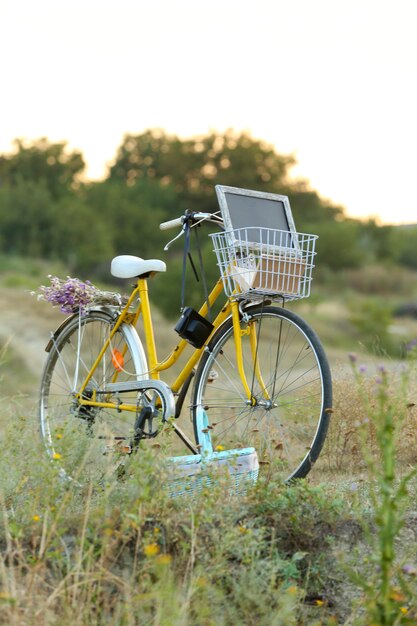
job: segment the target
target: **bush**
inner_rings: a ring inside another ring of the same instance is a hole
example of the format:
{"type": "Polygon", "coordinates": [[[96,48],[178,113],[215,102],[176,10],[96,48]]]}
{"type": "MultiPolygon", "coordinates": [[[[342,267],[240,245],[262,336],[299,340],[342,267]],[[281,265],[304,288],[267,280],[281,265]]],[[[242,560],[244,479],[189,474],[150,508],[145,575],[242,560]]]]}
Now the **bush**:
{"type": "Polygon", "coordinates": [[[401,353],[401,347],[393,342],[389,333],[389,327],[392,319],[390,308],[376,300],[368,299],[362,302],[355,300],[351,305],[351,312],[350,321],[356,329],[358,333],[358,337],[365,347],[375,354],[380,355],[386,354],[399,356],[401,353]]]}
{"type": "Polygon", "coordinates": [[[398,266],[387,266],[380,264],[378,265],[366,265],[360,268],[345,270],[339,274],[339,278],[345,286],[359,293],[369,295],[405,295],[409,296],[417,291],[417,273],[398,266]]]}

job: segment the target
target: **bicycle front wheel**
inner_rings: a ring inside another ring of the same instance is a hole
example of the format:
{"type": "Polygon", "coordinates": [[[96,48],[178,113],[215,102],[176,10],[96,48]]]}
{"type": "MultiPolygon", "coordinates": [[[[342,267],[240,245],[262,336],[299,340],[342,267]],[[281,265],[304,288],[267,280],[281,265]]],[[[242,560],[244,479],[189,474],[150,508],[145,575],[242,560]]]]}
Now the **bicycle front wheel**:
{"type": "MultiPolygon", "coordinates": [[[[94,406],[83,406],[77,399],[77,392],[97,358],[113,327],[114,321],[111,316],[99,311],[94,311],[84,317],[74,316],[53,341],[42,376],[39,413],[41,433],[48,455],[60,468],[61,474],[82,483],[99,480],[112,471],[123,461],[123,455],[130,453],[135,421],[135,412],[94,406]]],[[[98,400],[108,403],[118,401],[136,406],[138,402],[138,391],[132,391],[121,394],[119,399],[100,393],[108,383],[138,380],[141,375],[141,360],[130,332],[122,325],[112,339],[84,392],[84,399],[92,399],[94,394],[98,400]]]]}
{"type": "Polygon", "coordinates": [[[321,451],[328,427],[332,395],[330,370],[326,356],[317,336],[304,320],[292,312],[278,307],[260,306],[247,309],[245,319],[241,323],[244,372],[251,396],[246,393],[238,370],[232,320],[228,320],[215,334],[200,362],[196,375],[192,406],[195,436],[198,443],[202,436],[198,431],[196,417],[197,410],[200,406],[206,411],[213,446],[230,449],[253,446],[257,451],[262,471],[286,481],[306,476],[321,451]]]}

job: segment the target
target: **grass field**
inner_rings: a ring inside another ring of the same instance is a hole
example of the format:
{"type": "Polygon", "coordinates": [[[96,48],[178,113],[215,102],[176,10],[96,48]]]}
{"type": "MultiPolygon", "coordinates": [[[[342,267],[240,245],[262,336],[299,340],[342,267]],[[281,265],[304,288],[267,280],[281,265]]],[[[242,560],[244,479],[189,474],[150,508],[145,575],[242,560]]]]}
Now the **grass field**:
{"type": "MultiPolygon", "coordinates": [[[[61,321],[63,315],[29,297],[42,268],[25,282],[17,269],[7,273],[0,289],[0,335],[2,342],[0,383],[2,452],[0,463],[1,548],[0,569],[0,624],[15,626],[153,625],[157,626],[312,625],[350,624],[359,626],[417,624],[417,483],[413,472],[416,465],[417,378],[414,359],[402,360],[398,351],[376,355],[364,348],[361,326],[352,327],[350,295],[323,297],[293,307],[317,329],[331,358],[335,392],[334,410],[325,449],[307,480],[291,486],[277,484],[271,471],[240,497],[230,495],[224,482],[193,497],[171,499],[168,487],[170,477],[162,461],[165,443],[140,455],[128,480],[118,481],[110,476],[99,484],[79,486],[63,482],[46,457],[37,433],[37,390],[49,331],[61,321]]],[[[387,332],[394,343],[400,332],[402,342],[417,336],[417,324],[410,319],[396,329],[392,322],[387,332]]],[[[172,325],[156,314],[155,323],[161,331],[160,354],[164,356],[173,340],[172,325]]],[[[361,296],[357,296],[357,310],[361,305],[361,296]]]]}

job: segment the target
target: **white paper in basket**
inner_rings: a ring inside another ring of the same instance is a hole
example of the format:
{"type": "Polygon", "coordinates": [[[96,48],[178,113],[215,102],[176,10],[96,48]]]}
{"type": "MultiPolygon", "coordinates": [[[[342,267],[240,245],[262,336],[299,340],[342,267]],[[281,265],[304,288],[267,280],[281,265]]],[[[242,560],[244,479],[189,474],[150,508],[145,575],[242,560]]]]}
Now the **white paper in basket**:
{"type": "Polygon", "coordinates": [[[249,290],[252,286],[255,280],[257,273],[257,268],[256,263],[253,257],[248,257],[245,259],[236,260],[236,264],[233,264],[231,268],[231,275],[235,281],[239,286],[242,292],[249,290]]]}

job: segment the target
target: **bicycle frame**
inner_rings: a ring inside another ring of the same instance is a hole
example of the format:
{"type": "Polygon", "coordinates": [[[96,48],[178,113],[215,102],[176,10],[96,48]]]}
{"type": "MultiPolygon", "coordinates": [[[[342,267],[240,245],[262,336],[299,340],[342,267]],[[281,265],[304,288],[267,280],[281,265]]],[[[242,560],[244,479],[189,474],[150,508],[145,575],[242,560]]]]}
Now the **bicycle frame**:
{"type": "MultiPolygon", "coordinates": [[[[307,475],[321,451],[328,426],[331,401],[331,376],[325,353],[315,333],[301,317],[285,308],[285,302],[308,296],[314,257],[314,235],[296,234],[297,242],[306,237],[305,246],[271,244],[283,232],[269,227],[252,234],[255,227],[233,231],[233,242],[229,242],[231,232],[211,233],[220,276],[208,295],[204,283],[205,301],[197,312],[187,307],[176,326],[179,336],[172,350],[158,357],[159,329],[154,328],[147,280],[167,268],[161,260],[146,260],[130,255],[119,255],[112,260],[111,275],[134,282],[127,299],[98,290],[85,314],[73,312],[52,334],[46,348],[48,355],[41,381],[39,412],[41,433],[50,459],[60,459],[60,475],[75,479],[80,473],[80,465],[87,479],[104,476],[114,467],[127,477],[131,464],[122,457],[141,450],[147,439],[150,448],[162,446],[150,442],[161,432],[172,453],[177,451],[179,438],[191,452],[205,461],[203,453],[223,450],[225,458],[257,448],[263,463],[286,473],[287,481],[307,475]]],[[[207,221],[222,227],[222,220],[218,215],[187,211],[182,217],[160,224],[162,229],[181,227],[181,231],[165,248],[185,234],[183,265],[185,273],[191,228],[207,221]]],[[[182,292],[186,284],[184,274],[182,292]]]]}
{"type": "MultiPolygon", "coordinates": [[[[168,369],[176,363],[189,343],[183,338],[174,348],[168,357],[161,362],[158,361],[148,291],[147,278],[139,277],[128,301],[118,317],[96,360],[84,380],[76,396],[81,405],[136,412],[137,405],[112,402],[98,400],[94,388],[91,397],[83,397],[86,389],[107,349],[111,344],[112,338],[123,323],[131,324],[135,326],[142,315],[145,342],[149,368],[148,375],[151,380],[160,380],[160,372],[168,369]],[[139,303],[135,312],[129,311],[136,298],[139,298],[139,303]]],[[[178,393],[198,362],[210,339],[223,322],[231,315],[233,322],[234,339],[236,350],[237,367],[249,404],[253,404],[254,400],[244,370],[242,344],[242,334],[249,334],[252,356],[255,368],[255,374],[262,387],[266,399],[268,395],[256,360],[257,346],[256,330],[251,323],[245,330],[240,327],[239,302],[229,298],[213,322],[214,330],[202,348],[195,349],[171,387],[172,393],[178,393]]],[[[208,312],[208,307],[213,305],[223,291],[222,279],[218,279],[207,300],[199,310],[199,314],[205,317],[208,312]]],[[[115,367],[115,372],[112,383],[116,381],[118,373],[115,367]]]]}

